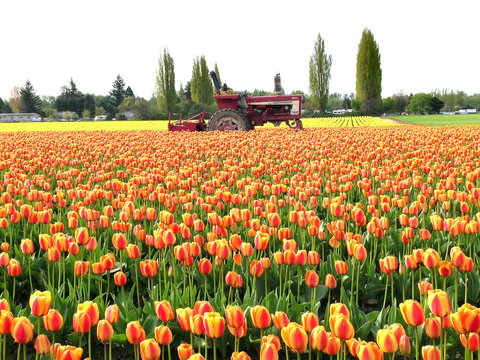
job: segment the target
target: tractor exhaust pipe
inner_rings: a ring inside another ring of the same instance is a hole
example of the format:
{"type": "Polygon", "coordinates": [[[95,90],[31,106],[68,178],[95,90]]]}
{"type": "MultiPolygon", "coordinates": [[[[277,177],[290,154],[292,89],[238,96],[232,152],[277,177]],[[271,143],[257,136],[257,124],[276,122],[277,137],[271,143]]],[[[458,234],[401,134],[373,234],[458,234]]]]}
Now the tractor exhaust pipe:
{"type": "Polygon", "coordinates": [[[274,91],[275,95],[282,95],[282,91],[281,80],[280,73],[277,73],[275,77],[274,78],[274,91]]]}
{"type": "Polygon", "coordinates": [[[219,82],[216,74],[215,71],[211,71],[210,73],[210,77],[211,77],[213,83],[217,93],[218,92],[219,92],[221,88],[221,86],[219,82]]]}

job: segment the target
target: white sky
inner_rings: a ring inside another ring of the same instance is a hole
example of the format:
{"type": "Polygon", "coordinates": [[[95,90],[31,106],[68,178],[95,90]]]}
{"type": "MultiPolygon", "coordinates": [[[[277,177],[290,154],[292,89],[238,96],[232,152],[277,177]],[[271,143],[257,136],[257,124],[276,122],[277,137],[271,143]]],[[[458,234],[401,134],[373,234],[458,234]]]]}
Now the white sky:
{"type": "Polygon", "coordinates": [[[148,98],[153,93],[158,56],[165,45],[175,61],[176,82],[185,84],[190,78],[193,58],[204,54],[210,69],[217,62],[222,81],[237,91],[259,89],[272,90],[274,73],[281,72],[283,88],[288,92],[298,89],[308,92],[308,63],[318,32],[324,39],[327,52],[332,55],[330,92],[350,93],[355,91],[356,55],[363,28],[369,27],[379,46],[381,57],[383,98],[401,90],[407,93],[426,92],[445,88],[464,91],[471,94],[480,92],[479,49],[479,32],[480,0],[401,0],[274,1],[266,0],[223,1],[107,0],[3,0],[0,7],[0,29],[2,48],[0,55],[0,98],[9,98],[12,86],[23,85],[28,77],[39,95],[57,95],[72,76],[81,92],[104,95],[108,93],[117,74],[121,75],[137,96],[148,98]]]}

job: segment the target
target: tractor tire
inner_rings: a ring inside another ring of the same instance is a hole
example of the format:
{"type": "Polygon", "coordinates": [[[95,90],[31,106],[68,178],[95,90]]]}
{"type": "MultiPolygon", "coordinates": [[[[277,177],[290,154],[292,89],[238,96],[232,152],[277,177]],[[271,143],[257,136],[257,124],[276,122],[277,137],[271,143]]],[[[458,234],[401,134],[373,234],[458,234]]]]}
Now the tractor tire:
{"type": "Polygon", "coordinates": [[[230,109],[221,109],[213,114],[208,122],[207,127],[207,131],[236,131],[247,131],[251,130],[251,127],[244,115],[240,112],[236,110],[230,109]]]}

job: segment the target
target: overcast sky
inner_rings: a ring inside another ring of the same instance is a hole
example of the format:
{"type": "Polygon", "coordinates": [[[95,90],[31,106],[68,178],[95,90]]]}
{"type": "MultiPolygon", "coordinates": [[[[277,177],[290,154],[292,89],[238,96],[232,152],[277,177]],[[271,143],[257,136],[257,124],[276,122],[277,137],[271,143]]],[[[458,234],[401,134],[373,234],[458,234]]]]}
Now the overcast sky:
{"type": "Polygon", "coordinates": [[[174,60],[177,86],[190,80],[193,57],[204,54],[210,69],[217,63],[222,80],[235,90],[273,89],[274,73],[281,72],[283,88],[288,92],[298,89],[308,92],[308,63],[318,33],[324,38],[327,52],[332,55],[330,92],[350,93],[355,91],[356,56],[362,30],[368,26],[379,46],[381,57],[383,98],[402,90],[406,93],[426,92],[445,88],[464,91],[471,94],[480,92],[479,49],[480,0],[405,0],[269,1],[214,1],[86,0],[80,1],[58,0],[3,0],[1,6],[0,32],[2,36],[2,51],[0,55],[0,98],[9,98],[11,89],[16,85],[23,85],[28,78],[39,95],[59,95],[61,86],[73,78],[81,92],[104,95],[108,93],[117,74],[121,75],[137,96],[149,98],[154,91],[155,75],[160,51],[167,46],[174,60]]]}

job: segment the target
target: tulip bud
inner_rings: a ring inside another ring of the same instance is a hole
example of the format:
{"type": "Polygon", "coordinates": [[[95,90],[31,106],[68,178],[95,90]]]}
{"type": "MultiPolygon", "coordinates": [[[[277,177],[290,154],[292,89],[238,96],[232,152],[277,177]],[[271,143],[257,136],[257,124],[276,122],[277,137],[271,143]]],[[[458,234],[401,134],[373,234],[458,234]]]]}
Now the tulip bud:
{"type": "Polygon", "coordinates": [[[168,326],[161,325],[155,328],[155,338],[157,342],[161,345],[169,345],[172,341],[173,336],[171,331],[168,326]]]}
{"type": "Polygon", "coordinates": [[[58,310],[52,309],[50,309],[47,314],[43,316],[43,322],[45,329],[45,330],[53,332],[57,331],[61,329],[63,325],[63,318],[61,314],[58,310]]]}
{"type": "Polygon", "coordinates": [[[109,341],[113,337],[113,333],[114,333],[112,325],[106,320],[101,320],[98,322],[97,329],[97,337],[100,341],[104,342],[109,341]]]}
{"type": "Polygon", "coordinates": [[[179,360],[187,360],[191,357],[193,353],[193,349],[191,345],[189,344],[183,343],[177,347],[177,351],[179,360]]]}
{"type": "Polygon", "coordinates": [[[34,347],[38,355],[44,355],[50,352],[50,344],[49,340],[47,336],[43,334],[42,334],[37,337],[34,347]]]}
{"type": "Polygon", "coordinates": [[[13,325],[11,330],[11,334],[15,341],[20,344],[25,344],[31,341],[33,337],[34,326],[27,317],[20,317],[14,319],[13,325]]]}
{"type": "Polygon", "coordinates": [[[158,360],[160,357],[161,352],[160,349],[159,345],[155,340],[151,339],[146,339],[148,340],[143,340],[140,344],[140,351],[141,359],[144,360],[158,360]]]}

